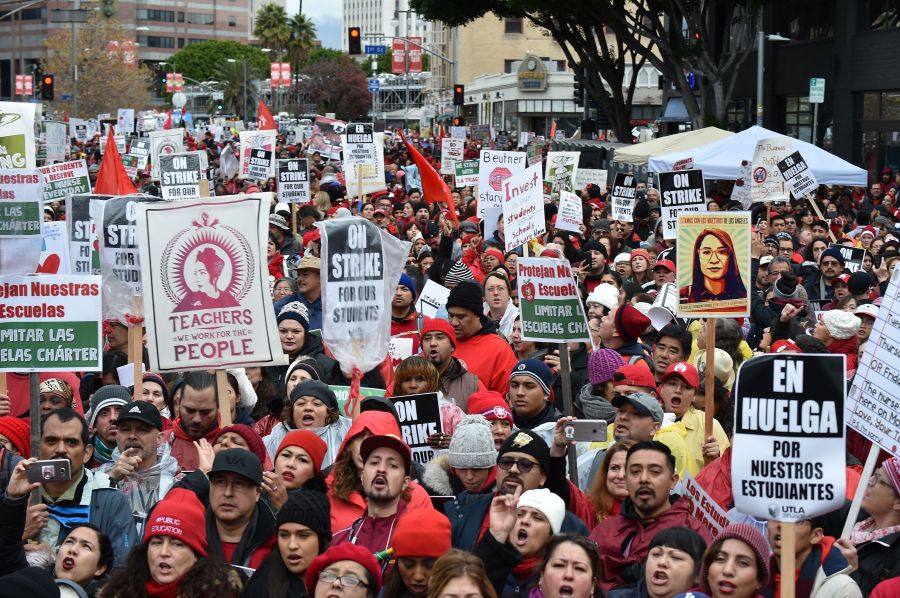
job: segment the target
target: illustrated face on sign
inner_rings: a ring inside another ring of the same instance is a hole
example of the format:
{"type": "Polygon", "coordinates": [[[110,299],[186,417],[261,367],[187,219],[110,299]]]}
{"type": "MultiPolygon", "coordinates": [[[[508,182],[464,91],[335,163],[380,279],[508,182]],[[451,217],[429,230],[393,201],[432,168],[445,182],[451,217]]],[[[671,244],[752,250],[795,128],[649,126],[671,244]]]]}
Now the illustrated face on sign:
{"type": "Polygon", "coordinates": [[[718,280],[724,277],[727,272],[730,256],[729,249],[715,235],[707,235],[700,244],[699,251],[701,271],[705,277],[714,280],[718,280]]]}

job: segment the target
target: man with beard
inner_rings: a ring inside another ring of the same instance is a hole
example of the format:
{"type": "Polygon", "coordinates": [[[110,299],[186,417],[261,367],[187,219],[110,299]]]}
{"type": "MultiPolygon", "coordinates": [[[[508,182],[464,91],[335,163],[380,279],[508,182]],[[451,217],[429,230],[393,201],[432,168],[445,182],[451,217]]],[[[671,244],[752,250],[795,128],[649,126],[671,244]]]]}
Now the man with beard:
{"type": "Polygon", "coordinates": [[[169,444],[164,443],[161,455],[158,450],[161,441],[163,425],[161,416],[157,408],[150,401],[134,401],[123,406],[116,421],[118,432],[116,437],[117,447],[112,455],[113,461],[101,467],[101,471],[107,473],[114,486],[123,492],[130,501],[138,534],[142,534],[148,514],[158,501],[165,497],[174,484],[179,468],[177,460],[171,456],[169,444]]]}
{"type": "Polygon", "coordinates": [[[131,393],[126,387],[119,385],[107,385],[100,388],[91,398],[92,407],[86,416],[91,436],[90,442],[93,447],[93,455],[88,465],[92,469],[111,462],[113,451],[116,447],[116,439],[117,431],[116,420],[122,406],[131,400],[131,393]]]}
{"type": "Polygon", "coordinates": [[[590,538],[596,543],[602,564],[601,590],[606,593],[615,588],[633,585],[639,581],[642,571],[642,564],[646,560],[652,540],[659,531],[676,526],[688,527],[699,533],[708,543],[711,539],[709,532],[693,515],[690,502],[686,497],[669,497],[679,479],[675,469],[675,459],[666,445],[656,441],[642,441],[631,447],[627,453],[625,471],[628,496],[622,504],[620,513],[606,519],[591,531],[590,538]]]}
{"type": "Polygon", "coordinates": [[[437,318],[425,318],[420,335],[423,356],[431,362],[439,372],[439,388],[446,398],[452,401],[464,411],[467,411],[469,398],[474,393],[487,390],[481,382],[476,375],[469,372],[463,363],[452,355],[456,347],[456,336],[453,327],[445,320],[437,318]]]}
{"type": "Polygon", "coordinates": [[[171,453],[185,471],[197,470],[199,458],[195,442],[203,438],[211,443],[219,429],[219,416],[215,377],[208,372],[196,371],[185,374],[182,396],[176,408],[177,416],[167,441],[171,446],[171,453]]]}
{"type": "Polygon", "coordinates": [[[361,517],[357,519],[347,528],[335,533],[332,542],[332,546],[346,542],[362,545],[374,552],[387,550],[391,545],[392,534],[396,523],[401,514],[407,510],[407,502],[410,497],[409,493],[411,462],[411,453],[407,444],[393,435],[375,435],[365,439],[360,446],[360,455],[364,463],[361,475],[363,491],[366,497],[366,508],[361,517]]]}
{"type": "Polygon", "coordinates": [[[805,278],[803,285],[807,292],[808,300],[815,301],[834,298],[834,291],[833,284],[836,278],[842,274],[845,262],[844,258],[839,249],[835,247],[829,247],[822,252],[819,258],[819,271],[812,273],[805,278]]]}

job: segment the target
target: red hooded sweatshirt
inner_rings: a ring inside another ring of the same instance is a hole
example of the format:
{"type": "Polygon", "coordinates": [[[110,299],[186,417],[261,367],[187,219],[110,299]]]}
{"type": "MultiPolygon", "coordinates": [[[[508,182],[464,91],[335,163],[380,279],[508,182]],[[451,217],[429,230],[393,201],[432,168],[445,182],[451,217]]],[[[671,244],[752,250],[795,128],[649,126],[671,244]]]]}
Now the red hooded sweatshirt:
{"type": "MultiPolygon", "coordinates": [[[[171,455],[176,458],[181,468],[182,472],[188,472],[196,470],[199,464],[199,458],[196,448],[193,443],[195,439],[189,436],[182,428],[180,424],[180,418],[176,418],[173,423],[172,428],[168,435],[168,441],[171,446],[171,455]]],[[[219,420],[217,419],[216,427],[203,437],[212,444],[215,437],[220,429],[219,420]]]]}

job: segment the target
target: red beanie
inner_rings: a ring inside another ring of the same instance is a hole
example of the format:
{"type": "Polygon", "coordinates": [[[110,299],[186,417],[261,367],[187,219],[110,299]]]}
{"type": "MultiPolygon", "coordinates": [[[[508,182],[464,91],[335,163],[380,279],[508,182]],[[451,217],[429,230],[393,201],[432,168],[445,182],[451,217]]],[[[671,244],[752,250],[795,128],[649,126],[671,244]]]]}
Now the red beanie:
{"type": "Polygon", "coordinates": [[[305,575],[306,588],[314,594],[320,572],[332,564],[341,561],[347,560],[355,562],[363,566],[370,574],[374,581],[374,587],[368,588],[374,595],[378,595],[381,589],[382,581],[381,570],[373,553],[363,546],[347,542],[331,546],[327,551],[313,559],[308,568],[305,575]]]}
{"type": "Polygon", "coordinates": [[[425,317],[423,325],[420,334],[420,341],[428,332],[443,332],[449,339],[454,348],[456,347],[456,334],[452,326],[446,320],[439,318],[431,318],[425,317]]]}
{"type": "Polygon", "coordinates": [[[651,324],[650,319],[630,304],[627,303],[620,306],[616,312],[614,319],[616,330],[621,338],[627,342],[634,342],[639,337],[644,334],[651,324]]]}
{"type": "Polygon", "coordinates": [[[145,545],[153,537],[167,536],[182,541],[199,555],[207,557],[207,543],[205,527],[205,510],[201,502],[193,492],[182,488],[173,488],[156,506],[151,513],[145,528],[143,541],[145,545]]]}
{"type": "Polygon", "coordinates": [[[30,432],[29,425],[20,419],[10,416],[0,417],[0,433],[7,438],[10,442],[18,451],[20,455],[26,459],[30,458],[30,432]]]}
{"type": "Polygon", "coordinates": [[[397,521],[392,538],[393,556],[397,558],[421,558],[425,557],[438,558],[451,549],[451,528],[449,520],[444,514],[433,509],[415,509],[407,511],[397,521]]]}
{"type": "Polygon", "coordinates": [[[504,262],[504,257],[502,252],[496,248],[490,247],[484,252],[483,257],[490,255],[494,257],[499,260],[502,265],[504,262]]]}
{"type": "Polygon", "coordinates": [[[256,455],[259,459],[264,470],[268,470],[271,466],[265,446],[259,434],[250,427],[244,424],[234,424],[220,429],[213,439],[213,445],[224,433],[234,433],[242,437],[248,445],[248,450],[256,455]]]}
{"type": "Polygon", "coordinates": [[[495,391],[486,391],[477,392],[470,395],[467,406],[469,415],[483,415],[488,421],[499,420],[506,420],[513,426],[513,417],[507,402],[501,394],[495,391]]]}
{"type": "Polygon", "coordinates": [[[308,430],[295,430],[288,433],[279,445],[274,454],[275,460],[283,449],[289,446],[295,446],[305,450],[313,461],[314,469],[316,476],[320,473],[323,460],[327,451],[327,444],[313,432],[308,430]]]}

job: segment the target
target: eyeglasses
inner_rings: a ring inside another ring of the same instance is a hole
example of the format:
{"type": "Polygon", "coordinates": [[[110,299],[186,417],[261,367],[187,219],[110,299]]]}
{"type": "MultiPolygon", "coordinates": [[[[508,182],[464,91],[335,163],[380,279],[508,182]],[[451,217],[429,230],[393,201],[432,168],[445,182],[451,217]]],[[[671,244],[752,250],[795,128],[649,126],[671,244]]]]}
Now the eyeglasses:
{"type": "Polygon", "coordinates": [[[824,260],[820,263],[822,267],[838,267],[840,266],[840,262],[836,260],[824,260]]]}
{"type": "Polygon", "coordinates": [[[499,468],[508,471],[515,465],[516,465],[519,472],[527,474],[538,464],[528,459],[516,459],[506,456],[498,458],[497,464],[499,468]]]}
{"type": "Polygon", "coordinates": [[[873,474],[868,480],[867,485],[870,487],[877,485],[881,485],[886,487],[892,490],[897,494],[897,489],[893,485],[893,484],[878,475],[873,474]]]}
{"type": "Polygon", "coordinates": [[[318,575],[318,581],[327,584],[332,584],[337,580],[339,580],[342,587],[347,588],[355,588],[357,587],[368,588],[369,586],[358,578],[356,576],[350,575],[339,576],[332,572],[327,570],[325,571],[320,571],[318,575]]]}

